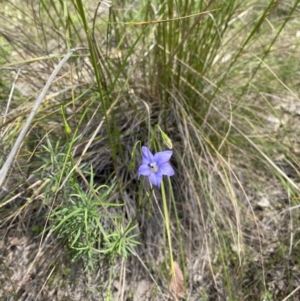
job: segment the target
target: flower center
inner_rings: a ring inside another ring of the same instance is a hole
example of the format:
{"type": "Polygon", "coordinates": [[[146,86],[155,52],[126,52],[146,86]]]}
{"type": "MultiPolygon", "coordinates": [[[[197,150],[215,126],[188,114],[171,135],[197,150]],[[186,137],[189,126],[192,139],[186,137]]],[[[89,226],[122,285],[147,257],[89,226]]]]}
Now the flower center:
{"type": "Polygon", "coordinates": [[[149,166],[152,172],[156,173],[158,171],[158,167],[156,162],[153,162],[149,164],[149,166]]]}

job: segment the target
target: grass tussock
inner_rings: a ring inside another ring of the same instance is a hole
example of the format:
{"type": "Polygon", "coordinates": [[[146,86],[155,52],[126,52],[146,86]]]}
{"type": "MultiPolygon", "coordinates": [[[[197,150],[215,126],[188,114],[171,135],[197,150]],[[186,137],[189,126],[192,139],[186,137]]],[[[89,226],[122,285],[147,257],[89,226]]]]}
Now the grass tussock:
{"type": "Polygon", "coordinates": [[[7,300],[180,300],[298,300],[299,292],[299,157],[298,136],[299,94],[298,87],[299,1],[174,1],[98,2],[77,0],[67,1],[28,1],[8,0],[0,8],[2,24],[0,31],[0,167],[0,214],[1,258],[0,295],[7,300]],[[172,148],[173,154],[170,162],[175,170],[174,177],[164,177],[161,188],[152,187],[146,177],[137,177],[143,144],[155,152],[172,148]]]}

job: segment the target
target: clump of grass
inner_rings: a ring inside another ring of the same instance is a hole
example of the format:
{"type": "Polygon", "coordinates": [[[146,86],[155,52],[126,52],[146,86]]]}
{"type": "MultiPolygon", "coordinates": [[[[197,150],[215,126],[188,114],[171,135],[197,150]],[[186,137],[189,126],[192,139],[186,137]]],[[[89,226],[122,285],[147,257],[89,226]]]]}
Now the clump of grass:
{"type": "MultiPolygon", "coordinates": [[[[290,173],[297,174],[298,156],[294,143],[297,136],[292,125],[294,118],[286,115],[290,107],[281,105],[287,95],[295,102],[299,100],[296,88],[297,80],[287,71],[299,57],[293,48],[297,43],[289,36],[298,22],[297,2],[285,5],[284,9],[274,0],[260,2],[242,1],[221,2],[217,1],[143,1],[133,4],[117,2],[110,7],[101,2],[97,5],[89,1],[75,0],[69,3],[46,1],[18,8],[21,19],[14,17],[14,2],[8,1],[0,15],[13,21],[4,23],[7,29],[18,28],[18,35],[8,35],[2,30],[2,36],[17,54],[16,58],[4,55],[5,67],[21,67],[18,97],[2,119],[1,137],[14,140],[24,125],[23,117],[32,109],[32,101],[62,54],[79,45],[83,50],[62,67],[32,124],[16,159],[22,172],[15,191],[8,181],[6,187],[13,191],[2,198],[0,208],[5,211],[5,225],[18,221],[25,228],[28,213],[43,208],[44,235],[51,233],[73,252],[73,258],[80,259],[97,274],[97,268],[105,259],[110,263],[107,288],[104,280],[99,284],[106,294],[106,300],[113,299],[111,284],[119,280],[120,300],[126,300],[125,282],[132,283],[136,279],[149,278],[157,285],[158,295],[168,291],[169,271],[161,271],[163,265],[172,270],[172,262],[176,260],[183,270],[186,294],[191,300],[208,299],[248,300],[284,297],[294,293],[293,278],[290,273],[288,289],[280,293],[269,285],[280,266],[272,267],[263,250],[273,239],[280,242],[281,234],[269,238],[268,222],[274,215],[277,223],[285,224],[279,211],[298,204],[297,198],[286,198],[298,194],[297,182],[290,173]],[[169,148],[172,140],[174,155],[172,162],[177,175],[165,182],[165,194],[150,189],[146,182],[137,181],[135,168],[139,165],[139,149],[141,144],[162,151],[166,137],[169,148]],[[18,25],[34,24],[36,33],[18,25]],[[282,43],[288,50],[288,60],[282,56],[282,43]],[[17,204],[14,195],[26,199],[21,206],[17,204]],[[289,199],[279,207],[276,199],[289,199]],[[121,262],[124,270],[114,272],[121,262]],[[262,202],[261,195],[267,195],[267,202],[262,202]],[[255,287],[256,297],[248,292],[255,287]],[[124,272],[131,265],[130,273],[124,272]]],[[[286,216],[290,227],[297,229],[297,222],[293,212],[286,216]]],[[[289,255],[293,256],[295,240],[288,236],[289,255]]],[[[279,263],[284,253],[277,252],[279,263]]],[[[17,171],[15,165],[8,179],[17,171]]]]}

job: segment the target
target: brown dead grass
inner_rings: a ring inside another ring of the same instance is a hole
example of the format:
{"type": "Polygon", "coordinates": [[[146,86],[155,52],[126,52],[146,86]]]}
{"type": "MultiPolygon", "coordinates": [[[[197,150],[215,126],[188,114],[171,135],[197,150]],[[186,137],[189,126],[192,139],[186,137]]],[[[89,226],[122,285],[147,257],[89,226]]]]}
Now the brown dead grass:
{"type": "MultiPolygon", "coordinates": [[[[295,290],[291,300],[300,300],[296,291],[300,286],[299,251],[299,210],[285,210],[299,202],[289,194],[278,179],[266,166],[258,166],[254,156],[246,159],[243,152],[235,153],[235,149],[226,143],[231,179],[229,189],[236,203],[232,202],[221,184],[226,180],[218,161],[204,148],[193,149],[191,158],[184,161],[185,150],[193,148],[189,143],[197,138],[197,131],[187,122],[174,127],[174,122],[181,119],[175,98],[173,109],[175,113],[169,119],[169,132],[173,133],[175,155],[174,164],[178,173],[183,173],[173,182],[178,197],[178,208],[183,237],[186,260],[185,268],[180,261],[178,240],[174,239],[174,253],[181,269],[186,268],[188,301],[206,300],[240,300],[247,301],[282,300],[295,290]],[[190,159],[208,170],[197,184],[191,180],[193,176],[187,163],[190,159]],[[216,202],[211,202],[205,191],[209,191],[216,202]]],[[[132,256],[126,261],[120,259],[113,263],[102,260],[93,273],[85,273],[83,262],[73,263],[58,239],[51,235],[42,236],[35,231],[35,227],[43,228],[45,224],[44,214],[50,209],[46,206],[40,209],[43,199],[42,190],[35,194],[45,179],[38,179],[33,173],[39,166],[40,162],[32,156],[42,142],[46,132],[51,132],[54,140],[62,132],[62,124],[57,112],[61,101],[81,92],[93,83],[87,58],[78,58],[77,72],[68,65],[52,88],[20,154],[7,183],[1,193],[1,200],[11,200],[1,210],[0,298],[6,300],[105,300],[108,292],[112,292],[112,300],[155,301],[168,299],[170,290],[168,278],[169,272],[165,266],[164,241],[162,218],[157,204],[153,203],[151,217],[145,212],[139,214],[137,231],[143,244],[136,249],[137,256],[132,256]],[[28,205],[13,219],[7,218],[24,204],[28,205]],[[113,279],[109,288],[109,272],[112,268],[113,279]]],[[[272,131],[274,139],[289,140],[293,156],[283,158],[279,150],[275,161],[294,182],[299,184],[299,176],[297,171],[299,150],[297,144],[299,133],[298,99],[267,94],[278,115],[263,116],[270,129],[261,129],[261,136],[272,131]],[[280,127],[283,121],[286,127],[280,127]]],[[[16,88],[18,96],[9,109],[8,122],[0,128],[2,141],[3,159],[7,153],[12,129],[21,129],[23,117],[30,111],[32,99],[43,86],[57,60],[51,59],[25,64],[22,68],[16,88]]],[[[137,138],[145,139],[148,128],[143,123],[150,111],[154,122],[160,118],[156,98],[141,91],[141,87],[132,85],[130,92],[124,90],[116,117],[122,130],[121,140],[126,158],[129,162],[132,146],[137,138]],[[133,107],[128,109],[126,101],[128,97],[133,107]],[[143,113],[139,116],[135,114],[136,110],[143,113]]],[[[30,30],[19,28],[20,20],[14,18],[1,33],[12,48],[11,57],[14,62],[40,57],[42,52],[33,44],[30,30]]],[[[104,127],[98,141],[93,144],[84,159],[94,165],[100,185],[113,168],[107,148],[106,131],[104,127]]],[[[134,173],[128,173],[122,164],[118,171],[125,188],[121,196],[126,204],[126,222],[138,213],[136,206],[137,186],[134,173]]],[[[92,107],[89,117],[93,120],[83,125],[85,137],[79,143],[77,150],[78,156],[94,129],[95,124],[99,124],[100,116],[93,116],[96,107],[92,107]]],[[[70,115],[70,124],[75,123],[81,111],[80,102],[84,103],[81,98],[70,115]]],[[[64,53],[64,47],[52,36],[50,43],[58,53],[64,53]]],[[[8,86],[14,76],[7,76],[2,79],[8,86]]],[[[256,98],[252,105],[260,106],[262,101],[256,98]]],[[[93,93],[85,98],[87,104],[93,93]]],[[[248,95],[250,102],[254,99],[253,95],[248,95]]]]}

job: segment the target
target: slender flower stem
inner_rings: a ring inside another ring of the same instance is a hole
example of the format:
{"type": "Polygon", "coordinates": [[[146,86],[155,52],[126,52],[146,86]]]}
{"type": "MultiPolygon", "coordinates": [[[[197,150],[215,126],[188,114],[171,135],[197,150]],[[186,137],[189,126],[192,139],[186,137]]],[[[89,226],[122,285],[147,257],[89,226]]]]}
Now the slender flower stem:
{"type": "Polygon", "coordinates": [[[162,181],[161,185],[161,189],[163,204],[163,209],[165,221],[166,230],[167,234],[168,243],[170,255],[170,262],[172,277],[175,274],[173,262],[172,243],[171,238],[170,225],[169,212],[167,207],[167,203],[164,184],[162,181]]]}

